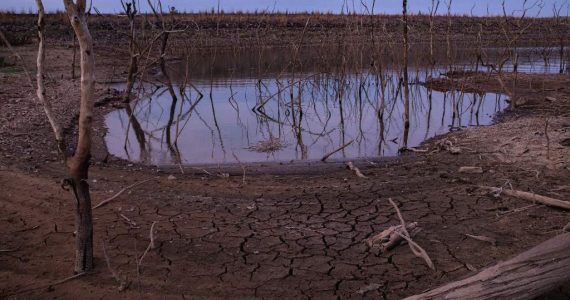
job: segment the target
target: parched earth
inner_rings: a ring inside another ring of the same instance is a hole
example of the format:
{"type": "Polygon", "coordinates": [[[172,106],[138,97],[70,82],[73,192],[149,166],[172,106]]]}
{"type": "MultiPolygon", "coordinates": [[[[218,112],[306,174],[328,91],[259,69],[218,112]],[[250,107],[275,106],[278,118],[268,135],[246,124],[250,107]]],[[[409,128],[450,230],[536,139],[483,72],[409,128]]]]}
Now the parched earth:
{"type": "MultiPolygon", "coordinates": [[[[53,153],[47,123],[27,87],[23,75],[2,73],[0,94],[0,297],[11,299],[89,298],[156,299],[362,299],[399,299],[469,275],[532,247],[560,233],[570,219],[568,212],[507,197],[490,195],[477,188],[482,185],[517,189],[566,200],[570,199],[570,84],[568,76],[548,75],[524,75],[517,80],[521,107],[501,115],[498,124],[455,132],[426,143],[420,147],[430,151],[388,159],[364,160],[355,162],[367,178],[356,177],[342,162],[272,165],[246,165],[245,181],[240,166],[204,167],[187,167],[184,175],[177,169],[143,167],[106,157],[101,138],[104,134],[102,118],[112,105],[98,106],[95,115],[97,137],[90,183],[95,204],[113,195],[126,186],[149,179],[101,208],[94,210],[96,267],[94,273],[64,282],[59,281],[72,275],[74,252],[73,203],[69,194],[59,186],[65,172],[53,153]],[[365,245],[364,240],[399,222],[389,198],[397,202],[407,222],[418,222],[422,230],[415,238],[433,260],[437,270],[431,270],[404,245],[383,254],[365,245]],[[446,139],[462,150],[457,156],[439,149],[438,144],[446,139]],[[481,166],[484,174],[465,174],[457,172],[461,166],[481,166]],[[465,234],[481,235],[496,239],[497,245],[469,238],[465,234]],[[154,244],[142,258],[150,242],[149,231],[154,222],[154,244]]],[[[50,59],[53,77],[48,86],[54,91],[55,107],[64,124],[73,124],[78,82],[70,79],[63,60],[50,59]]],[[[453,86],[476,90],[498,90],[495,78],[486,74],[454,80],[453,86]]],[[[567,284],[543,299],[568,299],[570,292],[567,284]]],[[[113,66],[110,54],[99,59],[102,78],[113,66]]],[[[100,102],[110,95],[105,86],[100,84],[97,95],[100,102]]],[[[451,86],[449,81],[432,82],[434,87],[442,89],[451,86]]],[[[50,55],[65,57],[68,49],[57,48],[50,55]]],[[[27,58],[33,59],[33,48],[20,48],[27,58]]]]}

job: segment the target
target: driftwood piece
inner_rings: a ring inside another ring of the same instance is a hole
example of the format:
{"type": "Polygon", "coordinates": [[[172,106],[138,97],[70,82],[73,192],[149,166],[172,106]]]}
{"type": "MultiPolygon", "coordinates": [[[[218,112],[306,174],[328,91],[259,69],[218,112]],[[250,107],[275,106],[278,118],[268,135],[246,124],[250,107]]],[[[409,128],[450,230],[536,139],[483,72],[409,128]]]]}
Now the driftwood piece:
{"type": "Polygon", "coordinates": [[[503,194],[508,196],[517,198],[535,203],[540,203],[549,206],[570,210],[570,202],[552,198],[532,193],[515,190],[496,188],[494,187],[480,186],[480,188],[486,189],[498,194],[503,194]]]}
{"type": "MultiPolygon", "coordinates": [[[[373,236],[369,238],[364,241],[369,247],[379,247],[382,252],[388,251],[394,248],[406,240],[401,236],[405,234],[402,225],[398,225],[396,226],[392,226],[378,234],[373,236]]],[[[406,229],[409,233],[411,237],[417,234],[420,230],[417,222],[413,222],[406,225],[406,229]]]]}
{"type": "Polygon", "coordinates": [[[414,153],[428,153],[429,151],[430,150],[424,149],[418,149],[413,147],[409,148],[407,147],[403,147],[398,150],[399,153],[411,152],[414,153]]]}
{"type": "Polygon", "coordinates": [[[406,298],[405,300],[444,299],[480,300],[491,299],[509,299],[530,300],[545,294],[563,285],[567,284],[570,280],[570,232],[553,238],[509,260],[488,268],[473,276],[459,281],[453,282],[425,293],[406,298]]]}
{"type": "Polygon", "coordinates": [[[355,175],[361,178],[369,178],[363,174],[360,170],[359,168],[355,167],[353,163],[349,161],[346,164],[349,169],[355,173],[355,175]]]}
{"type": "Polygon", "coordinates": [[[420,246],[411,239],[411,235],[409,233],[406,229],[406,224],[404,219],[396,203],[389,197],[389,201],[396,211],[401,223],[404,233],[404,234],[397,233],[408,242],[410,249],[416,256],[422,258],[431,269],[435,271],[435,266],[426,251],[420,246]]]}

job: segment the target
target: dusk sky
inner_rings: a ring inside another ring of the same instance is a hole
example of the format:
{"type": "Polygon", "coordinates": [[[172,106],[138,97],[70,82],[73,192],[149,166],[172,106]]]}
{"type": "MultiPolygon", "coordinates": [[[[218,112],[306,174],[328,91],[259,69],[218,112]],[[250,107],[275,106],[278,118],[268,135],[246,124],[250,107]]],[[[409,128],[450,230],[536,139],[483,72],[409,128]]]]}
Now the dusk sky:
{"type": "MultiPolygon", "coordinates": [[[[360,0],[219,0],[221,9],[227,12],[236,10],[249,11],[287,11],[291,12],[306,11],[319,11],[339,13],[343,8],[351,10],[364,11],[360,0]]],[[[455,14],[470,14],[472,10],[475,15],[486,15],[487,9],[494,15],[502,13],[500,0],[453,0],[452,9],[455,14]]],[[[162,0],[165,11],[169,7],[174,7],[178,10],[187,12],[211,10],[213,8],[217,8],[218,0],[162,0]]],[[[35,11],[35,0],[0,0],[0,10],[11,10],[19,12],[35,11]]],[[[375,12],[396,14],[401,12],[401,0],[376,0],[375,12]]],[[[93,0],[93,5],[101,12],[113,13],[121,10],[120,0],[93,0]]],[[[528,15],[535,16],[540,12],[540,16],[552,16],[553,5],[567,3],[565,0],[542,0],[543,8],[535,7],[528,15]]],[[[413,12],[423,11],[428,12],[432,0],[409,0],[409,10],[413,12]]],[[[506,0],[507,12],[517,14],[522,8],[523,0],[506,0]]],[[[44,4],[47,10],[51,11],[63,9],[62,0],[44,0],[44,4]]],[[[442,0],[439,13],[446,12],[446,0],[442,0]]],[[[143,11],[145,11],[147,0],[139,0],[143,11]]],[[[567,10],[566,5],[562,14],[566,15],[567,10]]],[[[369,4],[373,0],[362,0],[369,4]]],[[[535,0],[530,0],[529,2],[534,4],[535,0]]]]}

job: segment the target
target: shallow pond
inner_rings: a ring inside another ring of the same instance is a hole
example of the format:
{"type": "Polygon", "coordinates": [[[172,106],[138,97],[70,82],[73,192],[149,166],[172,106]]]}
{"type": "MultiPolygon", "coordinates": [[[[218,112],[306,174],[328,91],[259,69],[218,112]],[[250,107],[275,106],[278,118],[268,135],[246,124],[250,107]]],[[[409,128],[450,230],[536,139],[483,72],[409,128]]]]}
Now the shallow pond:
{"type": "Polygon", "coordinates": [[[411,85],[410,90],[410,128],[408,132],[404,129],[404,102],[401,86],[386,86],[383,93],[378,80],[370,75],[351,75],[341,79],[324,75],[302,75],[309,79],[283,78],[279,80],[229,80],[222,82],[197,82],[193,84],[204,96],[201,97],[194,88],[175,89],[175,102],[166,87],[153,90],[152,94],[131,105],[131,109],[116,110],[107,116],[106,124],[109,129],[106,140],[110,153],[125,159],[155,164],[189,164],[274,161],[306,160],[318,159],[352,141],[350,145],[330,158],[352,158],[396,155],[401,147],[414,147],[431,137],[467,126],[485,125],[491,123],[493,115],[507,106],[502,95],[487,94],[444,93],[429,91],[421,85],[411,85]]]}
{"type": "MultiPolygon", "coordinates": [[[[342,73],[320,72],[286,73],[266,73],[261,76],[246,75],[234,76],[235,70],[226,76],[213,76],[209,79],[181,76],[180,66],[175,65],[171,67],[175,84],[171,92],[165,85],[142,84],[136,92],[139,100],[133,101],[129,107],[109,113],[106,117],[107,134],[106,141],[109,152],[115,156],[132,161],[161,165],[184,164],[219,164],[223,163],[310,160],[316,160],[346,145],[344,149],[332,155],[330,159],[348,159],[397,155],[400,148],[417,146],[431,137],[467,127],[489,125],[494,115],[507,107],[506,96],[492,93],[439,92],[430,90],[419,84],[429,76],[439,76],[442,70],[427,71],[424,66],[409,70],[410,76],[408,110],[407,114],[404,88],[401,73],[393,69],[380,72],[363,71],[342,73]],[[405,118],[409,119],[409,130],[405,129],[405,118]]],[[[538,55],[521,56],[519,70],[530,72],[558,72],[555,58],[550,65],[543,63],[538,55]]],[[[506,64],[505,71],[513,67],[506,64]]],[[[462,68],[473,69],[466,64],[462,68]]]]}

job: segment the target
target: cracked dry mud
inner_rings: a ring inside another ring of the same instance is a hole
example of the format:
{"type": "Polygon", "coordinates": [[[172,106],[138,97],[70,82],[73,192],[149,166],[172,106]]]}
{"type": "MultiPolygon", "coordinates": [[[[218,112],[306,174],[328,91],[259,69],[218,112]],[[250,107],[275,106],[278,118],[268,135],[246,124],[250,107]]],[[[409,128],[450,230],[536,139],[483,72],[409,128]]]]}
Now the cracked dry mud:
{"type": "MultiPolygon", "coordinates": [[[[479,269],[513,255],[555,234],[568,219],[567,213],[544,207],[536,207],[521,213],[499,214],[528,204],[514,199],[497,199],[477,192],[472,184],[495,184],[508,177],[514,185],[524,184],[528,175],[511,166],[501,166],[492,173],[464,178],[456,171],[460,158],[446,157],[448,163],[443,167],[438,159],[410,159],[361,168],[372,180],[357,179],[341,167],[330,167],[324,174],[294,174],[275,176],[258,174],[248,177],[249,185],[242,188],[239,176],[235,179],[204,178],[200,175],[187,175],[173,182],[164,175],[103,208],[95,210],[97,269],[96,274],[51,290],[43,289],[26,295],[33,297],[74,297],[80,288],[95,297],[117,295],[117,285],[107,270],[102,257],[102,240],[107,241],[107,250],[114,268],[131,283],[129,289],[120,296],[130,298],[141,294],[146,297],[229,298],[284,298],[293,299],[376,298],[397,299],[470,274],[474,268],[479,269]],[[363,240],[399,222],[386,197],[393,197],[400,205],[405,219],[419,222],[424,230],[415,238],[430,254],[438,270],[433,272],[405,246],[381,255],[367,247],[363,240]],[[158,247],[147,255],[137,277],[135,257],[140,255],[149,242],[148,233],[152,221],[159,221],[155,233],[158,247]],[[499,242],[496,247],[480,241],[466,238],[464,234],[479,234],[496,238],[499,242]],[[359,295],[358,290],[371,284],[378,284],[380,288],[359,295]]],[[[0,182],[9,193],[2,197],[2,245],[18,251],[1,254],[3,294],[8,295],[28,286],[51,282],[68,274],[73,260],[73,224],[68,193],[59,190],[54,180],[33,177],[1,171],[0,182]],[[15,181],[30,182],[30,187],[10,184],[15,181]]],[[[146,174],[138,174],[119,183],[114,179],[133,174],[128,171],[94,167],[92,188],[96,199],[102,199],[110,188],[116,190],[146,174]]],[[[565,179],[551,178],[547,172],[543,175],[555,184],[564,185],[565,179]]],[[[486,171],[497,166],[485,165],[486,171]]],[[[536,186],[537,192],[546,187],[536,186]]]]}
{"type": "MultiPolygon", "coordinates": [[[[90,184],[95,204],[124,187],[149,178],[153,179],[94,212],[96,269],[94,274],[50,288],[46,286],[71,274],[73,266],[73,204],[69,195],[58,186],[64,175],[62,167],[46,149],[50,135],[40,110],[20,104],[33,96],[16,89],[14,77],[1,82],[5,92],[0,97],[2,107],[13,107],[30,119],[24,123],[2,115],[0,171],[0,292],[1,298],[34,299],[59,298],[188,299],[399,299],[466,276],[525,250],[559,233],[570,217],[566,212],[506,197],[497,198],[481,193],[475,186],[501,186],[509,182],[514,188],[569,200],[569,148],[555,143],[569,137],[568,111],[570,91],[565,76],[535,76],[521,79],[521,86],[529,87],[527,80],[542,81],[541,90],[521,89],[530,100],[529,106],[506,114],[500,124],[453,133],[442,138],[456,139],[456,146],[466,149],[459,156],[447,153],[417,154],[391,159],[354,162],[369,179],[358,178],[342,164],[278,165],[247,165],[247,185],[242,185],[241,168],[234,166],[222,167],[231,175],[227,180],[188,168],[184,176],[175,169],[155,169],[114,160],[101,164],[101,140],[96,146],[90,184]],[[400,222],[388,201],[389,196],[396,200],[407,222],[418,222],[422,230],[415,238],[433,260],[438,271],[432,271],[405,246],[382,254],[365,246],[364,239],[400,222]],[[121,292],[106,265],[102,250],[104,240],[112,266],[130,286],[121,292]],[[149,228],[154,221],[158,222],[155,229],[156,248],[148,252],[137,273],[137,260],[149,243],[149,228]],[[544,160],[543,117],[550,118],[551,159],[544,160]],[[457,172],[462,165],[483,167],[484,174],[464,174],[457,172]],[[498,240],[497,246],[469,238],[465,234],[484,235],[498,240]],[[546,103],[544,86],[556,90],[557,103],[546,103]]],[[[492,90],[497,88],[492,79],[475,78],[470,84],[479,89],[492,90]]],[[[543,299],[568,299],[570,291],[564,286],[543,299]]],[[[55,105],[63,117],[68,115],[70,99],[55,105]]],[[[98,108],[95,121],[100,127],[105,108],[98,108]]],[[[213,174],[220,171],[217,167],[208,169],[213,174]]],[[[431,141],[422,147],[430,147],[437,141],[431,141]]],[[[99,139],[103,129],[97,127],[99,139]]]]}

